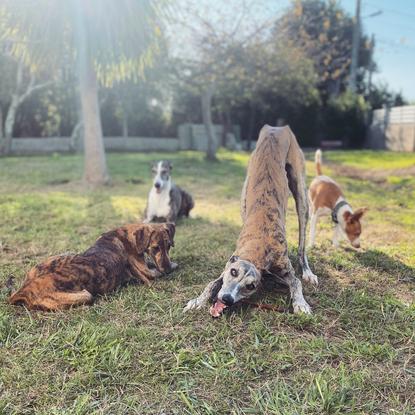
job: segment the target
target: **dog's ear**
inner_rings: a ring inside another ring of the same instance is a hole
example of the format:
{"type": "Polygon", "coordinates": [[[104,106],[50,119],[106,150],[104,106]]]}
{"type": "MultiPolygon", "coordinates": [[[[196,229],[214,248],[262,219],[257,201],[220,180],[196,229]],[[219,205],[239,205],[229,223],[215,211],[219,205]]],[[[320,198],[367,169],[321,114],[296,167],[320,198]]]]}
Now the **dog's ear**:
{"type": "Polygon", "coordinates": [[[233,255],[232,255],[227,262],[225,266],[225,270],[229,268],[231,265],[231,264],[236,262],[239,258],[239,256],[233,255]]]}
{"type": "Polygon", "coordinates": [[[150,163],[151,171],[152,173],[156,173],[157,171],[157,162],[154,162],[154,161],[150,163]]]}
{"type": "Polygon", "coordinates": [[[239,256],[233,255],[232,255],[229,260],[230,263],[235,263],[239,258],[239,256]]]}
{"type": "Polygon", "coordinates": [[[136,232],[135,234],[137,251],[139,254],[143,254],[148,248],[150,243],[151,237],[153,230],[151,226],[152,225],[143,224],[136,232]]]}
{"type": "Polygon", "coordinates": [[[346,222],[350,222],[353,221],[353,215],[350,211],[346,211],[343,215],[344,219],[346,222]]]}
{"type": "Polygon", "coordinates": [[[163,227],[167,230],[169,237],[171,246],[174,246],[175,227],[175,224],[171,222],[169,222],[163,225],[163,227]]]}
{"type": "Polygon", "coordinates": [[[172,171],[173,167],[173,166],[172,162],[168,160],[167,163],[168,166],[170,171],[172,171]]]}
{"type": "Polygon", "coordinates": [[[368,210],[368,208],[366,207],[362,208],[360,208],[355,211],[352,215],[353,220],[357,221],[361,219],[361,218],[368,210]]]}

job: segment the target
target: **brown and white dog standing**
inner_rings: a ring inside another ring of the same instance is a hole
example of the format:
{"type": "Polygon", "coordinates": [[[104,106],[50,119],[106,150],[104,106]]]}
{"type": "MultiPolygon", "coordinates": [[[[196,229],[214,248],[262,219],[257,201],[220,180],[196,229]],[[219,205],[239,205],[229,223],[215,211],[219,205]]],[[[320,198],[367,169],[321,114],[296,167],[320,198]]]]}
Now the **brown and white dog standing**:
{"type": "Polygon", "coordinates": [[[236,249],[220,277],[210,283],[199,297],[189,301],[184,311],[200,308],[211,299],[214,303],[209,313],[217,318],[225,308],[255,293],[260,285],[263,275],[270,274],[289,287],[294,312],[310,313],[311,309],[303,297],[301,282],[296,276],[288,255],[285,225],[288,198],[290,189],[295,199],[299,225],[299,247],[298,252],[304,280],[317,284],[317,278],[309,268],[305,250],[305,235],[308,216],[307,193],[305,182],[305,166],[304,157],[294,135],[289,127],[272,127],[265,125],[260,132],[258,141],[249,163],[246,179],[242,190],[241,211],[243,226],[238,239],[236,249]]]}
{"type": "Polygon", "coordinates": [[[345,198],[338,184],[331,178],[322,174],[322,154],[321,150],[317,150],[315,154],[315,160],[317,175],[311,183],[309,188],[310,210],[311,221],[310,222],[310,228],[309,247],[313,246],[315,242],[316,228],[319,217],[330,214],[335,225],[333,237],[333,243],[336,247],[339,246],[340,239],[343,235],[348,239],[353,247],[360,248],[360,237],[362,229],[360,220],[368,208],[360,208],[353,212],[352,208],[345,198]]]}
{"type": "Polygon", "coordinates": [[[110,293],[118,287],[135,280],[140,280],[147,284],[155,278],[176,268],[177,264],[170,262],[169,251],[173,243],[175,228],[174,224],[133,224],[124,226],[103,234],[97,240],[93,246],[81,254],[55,256],[32,268],[27,275],[22,287],[9,298],[9,304],[23,305],[29,309],[49,311],[64,309],[77,305],[90,304],[95,296],[110,293]],[[157,269],[149,269],[145,260],[145,255],[151,257],[157,269]]]}

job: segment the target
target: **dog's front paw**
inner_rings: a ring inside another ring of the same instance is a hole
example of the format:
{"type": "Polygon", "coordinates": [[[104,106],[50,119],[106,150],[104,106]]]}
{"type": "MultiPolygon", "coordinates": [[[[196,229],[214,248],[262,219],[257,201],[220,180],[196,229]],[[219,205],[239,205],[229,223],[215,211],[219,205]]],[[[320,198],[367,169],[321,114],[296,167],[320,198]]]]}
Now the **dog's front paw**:
{"type": "Polygon", "coordinates": [[[171,262],[171,269],[172,271],[178,268],[178,264],[174,262],[171,262]]]}
{"type": "Polygon", "coordinates": [[[302,275],[302,279],[306,282],[316,286],[318,285],[318,279],[316,275],[309,269],[305,270],[304,270],[302,275]]]}
{"type": "Polygon", "coordinates": [[[185,307],[184,306],[183,312],[186,312],[192,310],[199,309],[202,307],[203,303],[200,302],[198,298],[197,298],[190,300],[185,307]]]}
{"type": "Polygon", "coordinates": [[[162,276],[163,274],[156,269],[152,269],[150,270],[151,274],[151,277],[154,278],[158,278],[162,276]]]}
{"type": "Polygon", "coordinates": [[[307,302],[303,299],[302,301],[298,301],[294,303],[293,304],[293,308],[294,314],[304,313],[305,314],[312,314],[311,308],[307,302]]]}

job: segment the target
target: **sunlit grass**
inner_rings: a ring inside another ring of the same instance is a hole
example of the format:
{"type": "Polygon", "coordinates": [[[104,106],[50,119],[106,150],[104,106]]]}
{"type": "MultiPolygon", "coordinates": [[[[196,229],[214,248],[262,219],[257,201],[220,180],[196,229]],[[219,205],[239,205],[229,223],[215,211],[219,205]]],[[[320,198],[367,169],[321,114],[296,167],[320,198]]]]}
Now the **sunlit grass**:
{"type": "Polygon", "coordinates": [[[397,153],[385,151],[359,150],[357,151],[345,151],[341,152],[335,151],[328,151],[324,152],[324,157],[331,161],[354,167],[368,169],[378,169],[387,170],[407,168],[415,165],[415,153],[397,153]]]}
{"type": "MultiPolygon", "coordinates": [[[[82,157],[78,156],[60,156],[0,159],[0,414],[282,414],[413,414],[415,406],[411,360],[415,352],[413,344],[415,313],[414,305],[415,229],[413,218],[415,183],[401,176],[391,176],[380,183],[336,174],[336,163],[352,166],[359,160],[359,152],[326,153],[332,164],[323,167],[340,182],[353,207],[366,206],[370,209],[364,223],[363,250],[333,249],[329,241],[332,229],[328,219],[320,223],[317,247],[308,253],[311,265],[321,282],[317,289],[305,286],[305,294],[314,311],[313,316],[297,316],[242,307],[220,320],[212,320],[205,310],[189,315],[182,315],[183,304],[202,290],[206,283],[219,275],[234,246],[240,227],[239,200],[248,154],[220,151],[218,163],[207,163],[201,153],[187,152],[168,154],[108,154],[113,186],[92,191],[81,186],[82,157]],[[153,287],[130,286],[99,300],[91,307],[83,307],[60,313],[30,313],[5,305],[6,293],[1,284],[12,274],[19,284],[30,267],[49,255],[86,249],[104,231],[141,218],[151,182],[150,162],[162,157],[172,159],[174,180],[194,195],[196,203],[192,218],[178,224],[172,257],[181,266],[175,273],[156,282],[153,287]]],[[[287,230],[290,252],[296,265],[297,227],[294,205],[290,200],[287,230]]],[[[259,294],[255,300],[289,307],[287,296],[277,290],[259,294]]],[[[396,166],[406,165],[409,155],[384,153],[383,157],[396,166]]],[[[361,159],[370,166],[378,166],[378,153],[364,152],[361,159]]],[[[314,175],[314,165],[310,160],[307,164],[308,182],[314,175]]],[[[367,169],[366,164],[357,163],[356,168],[367,169]]]]}

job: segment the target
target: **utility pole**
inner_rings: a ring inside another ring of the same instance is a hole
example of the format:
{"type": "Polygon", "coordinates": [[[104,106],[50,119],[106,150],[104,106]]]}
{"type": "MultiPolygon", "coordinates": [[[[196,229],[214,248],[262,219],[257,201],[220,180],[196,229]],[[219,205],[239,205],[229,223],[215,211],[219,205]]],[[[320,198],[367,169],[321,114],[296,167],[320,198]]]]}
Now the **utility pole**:
{"type": "Polygon", "coordinates": [[[355,13],[353,31],[352,50],[350,71],[349,84],[349,90],[356,93],[356,86],[357,74],[359,51],[360,29],[360,18],[361,4],[361,0],[356,0],[356,9],[355,13]]]}
{"type": "Polygon", "coordinates": [[[368,93],[369,95],[371,91],[372,81],[372,76],[375,68],[374,57],[375,40],[375,36],[373,33],[371,37],[370,48],[370,58],[369,67],[368,86],[368,93]]]}

